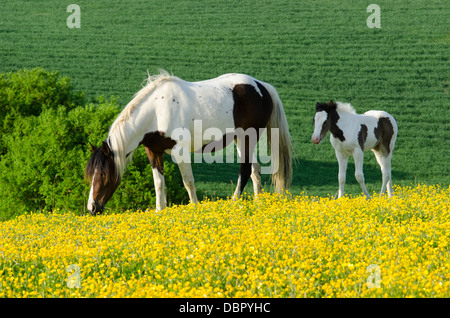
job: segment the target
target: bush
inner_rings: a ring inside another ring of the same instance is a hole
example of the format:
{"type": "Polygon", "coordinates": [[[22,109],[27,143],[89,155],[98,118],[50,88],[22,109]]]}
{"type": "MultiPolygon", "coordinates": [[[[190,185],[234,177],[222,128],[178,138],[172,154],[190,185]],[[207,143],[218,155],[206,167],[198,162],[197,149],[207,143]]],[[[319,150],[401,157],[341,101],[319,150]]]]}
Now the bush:
{"type": "Polygon", "coordinates": [[[90,154],[87,146],[88,136],[95,140],[102,138],[99,127],[109,123],[119,111],[118,106],[110,102],[105,102],[98,105],[89,105],[85,107],[79,107],[69,113],[63,105],[55,109],[50,108],[43,111],[40,116],[19,117],[15,120],[13,131],[3,137],[4,143],[7,151],[0,162],[1,178],[0,193],[3,201],[1,207],[11,214],[34,210],[74,209],[82,211],[85,199],[89,191],[87,184],[83,181],[85,164],[90,154]],[[96,116],[100,113],[104,116],[96,116]]]}
{"type": "MultiPolygon", "coordinates": [[[[41,68],[35,68],[30,70],[24,69],[14,73],[12,72],[0,75],[0,136],[7,133],[11,132],[15,121],[19,118],[25,116],[38,116],[43,110],[50,109],[55,109],[61,106],[65,106],[67,110],[83,104],[83,94],[74,92],[68,77],[61,77],[58,72],[48,72],[41,68]]],[[[0,141],[0,155],[6,151],[0,141]]]]}
{"type": "MultiPolygon", "coordinates": [[[[89,191],[89,184],[84,178],[84,170],[91,153],[88,142],[97,145],[106,138],[108,129],[120,111],[115,99],[107,100],[100,96],[98,102],[82,106],[63,105],[47,107],[43,107],[38,116],[28,112],[16,117],[9,128],[9,132],[2,134],[1,138],[5,152],[0,158],[0,221],[26,212],[43,210],[52,211],[59,209],[77,211],[81,214],[85,213],[89,191]]],[[[154,199],[152,171],[144,152],[139,149],[123,177],[123,181],[106,207],[118,211],[134,208],[145,209],[154,204],[154,199]]],[[[187,193],[182,190],[183,186],[180,174],[173,163],[165,162],[166,183],[169,202],[179,203],[186,199],[187,193]]],[[[43,92],[50,92],[50,88],[43,86],[43,92]]],[[[36,96],[45,96],[34,91],[36,96]]],[[[58,92],[54,92],[54,96],[61,96],[58,92]]],[[[66,89],[59,86],[55,89],[66,89]]]]}

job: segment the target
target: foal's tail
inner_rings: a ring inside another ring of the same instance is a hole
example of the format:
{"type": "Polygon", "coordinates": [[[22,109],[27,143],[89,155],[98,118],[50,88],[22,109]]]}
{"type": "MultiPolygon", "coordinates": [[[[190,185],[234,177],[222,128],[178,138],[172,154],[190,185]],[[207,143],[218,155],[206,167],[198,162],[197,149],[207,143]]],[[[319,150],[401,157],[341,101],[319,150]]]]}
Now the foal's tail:
{"type": "Polygon", "coordinates": [[[270,94],[273,102],[273,110],[267,125],[267,135],[268,145],[271,150],[271,162],[274,170],[272,174],[272,182],[275,186],[275,190],[280,193],[286,190],[290,187],[292,180],[292,163],[293,149],[291,137],[289,131],[288,124],[280,98],[275,88],[269,84],[265,83],[264,85],[270,94]],[[273,135],[271,129],[276,127],[278,130],[278,140],[272,140],[273,135]],[[278,148],[276,144],[273,152],[272,149],[272,142],[278,142],[278,148]]]}

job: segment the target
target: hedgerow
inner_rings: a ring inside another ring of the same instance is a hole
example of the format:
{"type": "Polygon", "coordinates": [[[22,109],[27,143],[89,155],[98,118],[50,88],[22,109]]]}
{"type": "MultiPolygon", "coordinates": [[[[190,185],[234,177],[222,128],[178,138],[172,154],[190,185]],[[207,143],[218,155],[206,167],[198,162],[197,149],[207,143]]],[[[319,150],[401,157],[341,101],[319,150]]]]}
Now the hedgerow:
{"type": "MultiPolygon", "coordinates": [[[[2,89],[1,97],[3,128],[0,140],[3,150],[0,159],[0,219],[4,220],[28,211],[53,211],[57,209],[77,211],[84,214],[90,184],[84,179],[84,168],[91,153],[88,143],[98,144],[105,139],[110,125],[121,110],[115,98],[107,99],[101,96],[94,102],[83,105],[73,104],[81,102],[83,94],[73,92],[69,79],[62,77],[56,72],[50,72],[41,69],[25,70],[0,76],[8,85],[8,89],[2,89]],[[19,85],[19,80],[25,84],[19,85]]],[[[137,153],[124,178],[109,206],[118,211],[129,208],[139,208],[144,209],[154,204],[153,180],[150,166],[141,148],[137,153]]],[[[180,203],[185,197],[180,174],[173,164],[168,162],[165,166],[167,177],[166,183],[169,202],[180,203]]]]}

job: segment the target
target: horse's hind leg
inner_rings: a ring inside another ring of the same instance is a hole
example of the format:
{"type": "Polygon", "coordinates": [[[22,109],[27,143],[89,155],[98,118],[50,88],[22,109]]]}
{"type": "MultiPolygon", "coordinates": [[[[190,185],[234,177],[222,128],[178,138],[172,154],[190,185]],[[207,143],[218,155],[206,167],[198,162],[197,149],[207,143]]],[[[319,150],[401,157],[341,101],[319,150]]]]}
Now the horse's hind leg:
{"type": "Polygon", "coordinates": [[[392,185],[391,172],[391,162],[390,158],[383,157],[383,161],[384,161],[381,169],[382,171],[382,180],[383,184],[382,186],[381,193],[383,193],[387,190],[388,197],[392,197],[393,193],[392,185]]]}
{"type": "Polygon", "coordinates": [[[233,196],[233,200],[234,200],[238,199],[243,192],[246,185],[251,174],[251,163],[241,163],[240,166],[239,175],[237,185],[235,192],[233,196]]]}
{"type": "Polygon", "coordinates": [[[255,189],[255,194],[259,193],[261,188],[260,183],[260,174],[256,172],[259,172],[259,164],[257,164],[256,159],[254,155],[253,150],[255,146],[250,145],[250,141],[247,143],[242,143],[241,138],[237,137],[236,139],[236,143],[238,154],[240,158],[240,167],[238,180],[235,192],[234,191],[233,200],[238,199],[243,192],[246,185],[251,175],[254,185],[255,189]],[[252,158],[253,162],[254,163],[249,159],[252,158]],[[255,185],[256,181],[256,187],[255,185]]]}
{"type": "Polygon", "coordinates": [[[259,195],[261,192],[261,176],[260,167],[259,163],[258,163],[255,155],[253,155],[253,160],[251,168],[251,177],[253,184],[254,189],[254,193],[255,197],[259,195]]]}
{"type": "Polygon", "coordinates": [[[393,193],[391,175],[391,155],[385,156],[380,151],[372,150],[376,157],[377,161],[380,166],[382,174],[382,186],[380,191],[380,195],[386,192],[387,189],[388,196],[391,197],[393,193]]]}
{"type": "Polygon", "coordinates": [[[392,154],[387,155],[389,156],[383,157],[382,173],[383,183],[384,184],[385,184],[387,189],[388,197],[392,197],[393,193],[392,183],[391,168],[391,162],[392,154]]]}
{"type": "Polygon", "coordinates": [[[363,171],[363,166],[364,152],[360,149],[354,151],[353,155],[355,164],[355,177],[356,179],[360,185],[366,198],[369,199],[371,198],[369,194],[365,185],[365,181],[363,171]]]}

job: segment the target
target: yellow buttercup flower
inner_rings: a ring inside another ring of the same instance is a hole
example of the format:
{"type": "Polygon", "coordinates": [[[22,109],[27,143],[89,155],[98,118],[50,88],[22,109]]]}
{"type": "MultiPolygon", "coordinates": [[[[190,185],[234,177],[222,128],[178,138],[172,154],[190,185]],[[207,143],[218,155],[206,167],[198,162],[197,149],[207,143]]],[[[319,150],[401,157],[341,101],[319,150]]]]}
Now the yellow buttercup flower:
{"type": "Polygon", "coordinates": [[[450,238],[449,188],[421,185],[414,187],[397,187],[393,198],[375,195],[369,202],[363,196],[337,199],[263,193],[256,199],[205,201],[197,205],[173,206],[158,213],[137,211],[94,217],[78,216],[74,213],[59,214],[31,213],[0,224],[0,297],[450,297],[450,238]]]}

